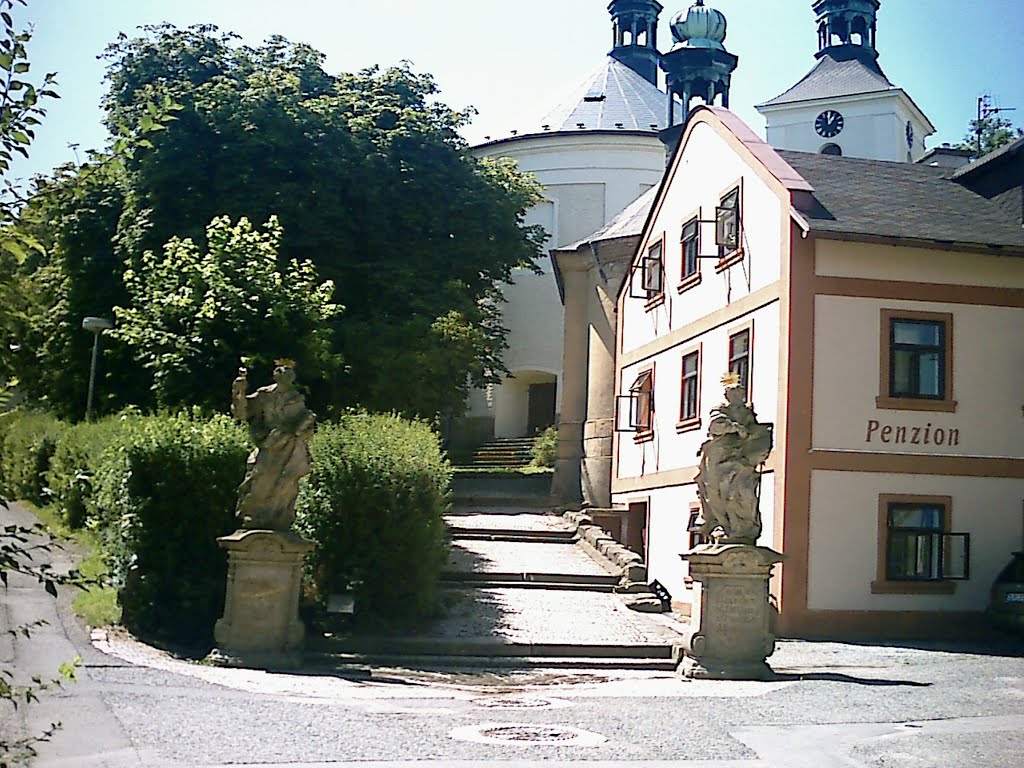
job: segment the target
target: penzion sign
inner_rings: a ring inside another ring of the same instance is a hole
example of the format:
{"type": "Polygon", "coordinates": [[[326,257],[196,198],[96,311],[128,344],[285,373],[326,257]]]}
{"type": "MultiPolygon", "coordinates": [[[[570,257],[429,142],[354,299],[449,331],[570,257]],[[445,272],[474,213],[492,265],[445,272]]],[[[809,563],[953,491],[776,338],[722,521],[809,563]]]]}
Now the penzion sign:
{"type": "Polygon", "coordinates": [[[960,438],[959,429],[951,428],[934,427],[930,422],[923,426],[893,425],[881,423],[877,420],[872,419],[867,421],[866,443],[878,442],[886,444],[907,445],[942,446],[958,446],[960,438]]]}

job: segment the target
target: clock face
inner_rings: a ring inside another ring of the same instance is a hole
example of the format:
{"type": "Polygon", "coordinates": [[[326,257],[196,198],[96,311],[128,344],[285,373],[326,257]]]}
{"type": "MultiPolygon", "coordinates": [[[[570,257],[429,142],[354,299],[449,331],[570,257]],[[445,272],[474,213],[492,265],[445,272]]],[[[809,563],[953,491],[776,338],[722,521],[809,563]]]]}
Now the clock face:
{"type": "Polygon", "coordinates": [[[815,130],[821,137],[830,138],[834,137],[840,133],[844,126],[844,118],[840,113],[834,110],[827,110],[819,114],[815,122],[815,130]]]}
{"type": "Polygon", "coordinates": [[[906,137],[908,148],[913,148],[914,138],[914,131],[912,123],[909,121],[907,121],[906,126],[906,137]]]}

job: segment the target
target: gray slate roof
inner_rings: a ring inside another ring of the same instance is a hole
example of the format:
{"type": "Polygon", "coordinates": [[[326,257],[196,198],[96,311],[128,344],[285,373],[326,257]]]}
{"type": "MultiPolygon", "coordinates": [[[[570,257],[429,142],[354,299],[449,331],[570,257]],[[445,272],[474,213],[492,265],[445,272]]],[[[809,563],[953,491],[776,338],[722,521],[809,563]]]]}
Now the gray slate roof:
{"type": "Polygon", "coordinates": [[[630,68],[611,56],[607,56],[601,64],[560,104],[534,124],[524,126],[527,130],[519,133],[574,132],[582,130],[626,130],[656,132],[666,127],[667,117],[667,95],[630,68]]]}
{"type": "Polygon", "coordinates": [[[814,187],[812,200],[798,197],[797,208],[814,232],[893,238],[921,241],[939,241],[967,246],[998,246],[1024,254],[1024,228],[1009,219],[999,205],[953,180],[954,169],[912,164],[831,156],[777,149],[779,155],[814,187]]]}
{"type": "Polygon", "coordinates": [[[773,106],[814,99],[831,98],[899,89],[891,83],[870,54],[851,51],[825,54],[805,77],[784,93],[758,106],[773,106]]]}

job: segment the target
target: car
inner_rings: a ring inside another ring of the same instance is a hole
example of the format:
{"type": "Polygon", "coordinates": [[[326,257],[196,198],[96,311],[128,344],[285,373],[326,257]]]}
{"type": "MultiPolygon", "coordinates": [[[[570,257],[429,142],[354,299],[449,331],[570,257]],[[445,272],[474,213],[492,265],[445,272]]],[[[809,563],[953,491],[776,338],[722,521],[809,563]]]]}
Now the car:
{"type": "Polygon", "coordinates": [[[1011,561],[996,578],[991,590],[991,601],[987,611],[990,619],[994,625],[1003,630],[1024,634],[1024,551],[1014,553],[1011,561]]]}

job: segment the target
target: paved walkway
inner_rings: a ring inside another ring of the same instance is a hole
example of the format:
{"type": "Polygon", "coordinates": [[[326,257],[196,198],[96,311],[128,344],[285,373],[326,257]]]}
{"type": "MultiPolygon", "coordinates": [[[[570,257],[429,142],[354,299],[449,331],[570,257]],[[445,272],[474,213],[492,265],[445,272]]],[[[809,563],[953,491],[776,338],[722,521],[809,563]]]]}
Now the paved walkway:
{"type": "Polygon", "coordinates": [[[557,577],[558,583],[546,588],[513,583],[474,588],[469,580],[450,587],[449,617],[435,626],[427,637],[490,638],[510,643],[566,645],[592,645],[679,644],[685,626],[669,616],[638,613],[627,608],[620,597],[607,589],[599,592],[589,588],[595,577],[605,577],[611,583],[618,574],[610,572],[575,544],[554,538],[548,541],[522,541],[503,539],[500,535],[562,533],[572,532],[572,526],[559,515],[529,512],[513,507],[469,506],[455,509],[445,520],[452,528],[463,533],[494,535],[492,539],[461,538],[457,532],[452,543],[451,570],[465,574],[537,574],[557,577]]]}

